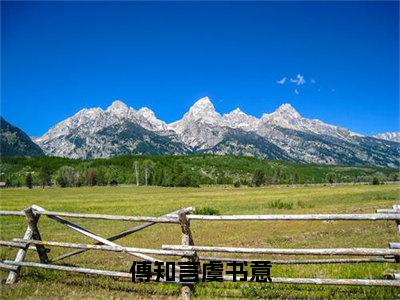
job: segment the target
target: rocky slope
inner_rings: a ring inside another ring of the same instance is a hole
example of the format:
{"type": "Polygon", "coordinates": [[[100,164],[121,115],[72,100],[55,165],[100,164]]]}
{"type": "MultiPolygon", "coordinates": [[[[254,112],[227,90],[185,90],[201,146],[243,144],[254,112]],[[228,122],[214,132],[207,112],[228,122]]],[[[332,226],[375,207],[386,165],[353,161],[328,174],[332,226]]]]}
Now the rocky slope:
{"type": "Polygon", "coordinates": [[[14,126],[7,122],[4,118],[0,117],[0,157],[8,157],[12,156],[23,157],[29,157],[42,156],[45,154],[40,147],[31,140],[27,134],[20,129],[14,126]]]}

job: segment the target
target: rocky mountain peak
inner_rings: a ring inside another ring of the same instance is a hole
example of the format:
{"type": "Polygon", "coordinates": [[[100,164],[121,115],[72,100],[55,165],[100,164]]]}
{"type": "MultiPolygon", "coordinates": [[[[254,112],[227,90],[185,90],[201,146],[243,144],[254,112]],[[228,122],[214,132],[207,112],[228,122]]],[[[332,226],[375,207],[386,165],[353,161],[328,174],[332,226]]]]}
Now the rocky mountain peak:
{"type": "Polygon", "coordinates": [[[278,114],[286,117],[295,118],[300,118],[301,116],[295,109],[292,105],[288,103],[283,103],[285,104],[280,105],[277,110],[273,113],[271,114],[278,114]]]}
{"type": "Polygon", "coordinates": [[[114,114],[121,115],[125,114],[129,112],[129,109],[127,105],[123,102],[119,100],[114,100],[111,105],[108,107],[106,111],[114,114]]]}
{"type": "Polygon", "coordinates": [[[292,105],[288,103],[285,103],[281,105],[273,112],[268,114],[262,114],[261,121],[265,123],[270,123],[284,127],[292,127],[294,121],[295,123],[300,122],[302,118],[300,114],[296,111],[292,105]]]}
{"type": "Polygon", "coordinates": [[[144,123],[140,124],[143,126],[147,129],[157,131],[164,131],[168,130],[165,122],[158,119],[155,114],[152,110],[146,107],[142,107],[142,108],[138,110],[139,115],[141,115],[148,123],[149,124],[144,123]]]}
{"type": "Polygon", "coordinates": [[[223,124],[229,127],[236,128],[240,128],[246,130],[256,130],[257,124],[259,120],[253,116],[248,115],[242,111],[241,112],[240,108],[236,108],[236,109],[228,113],[223,115],[223,124]]]}
{"type": "Polygon", "coordinates": [[[146,107],[141,107],[143,108],[140,108],[138,112],[147,119],[150,119],[155,118],[155,113],[150,109],[146,107]]]}
{"type": "Polygon", "coordinates": [[[103,111],[100,107],[97,107],[93,108],[86,108],[82,109],[72,117],[95,117],[99,114],[103,112],[103,111]]]}
{"type": "Polygon", "coordinates": [[[198,112],[215,112],[215,108],[209,97],[208,98],[207,96],[200,99],[193,104],[189,110],[189,112],[195,113],[198,112]]]}
{"type": "Polygon", "coordinates": [[[215,111],[215,108],[209,97],[203,97],[194,103],[189,110],[184,116],[183,120],[190,120],[194,121],[201,120],[207,123],[212,124],[216,122],[221,118],[221,115],[215,111]]]}
{"type": "Polygon", "coordinates": [[[229,113],[225,115],[229,116],[242,115],[244,115],[246,114],[239,109],[241,108],[237,108],[233,110],[229,113]]]}

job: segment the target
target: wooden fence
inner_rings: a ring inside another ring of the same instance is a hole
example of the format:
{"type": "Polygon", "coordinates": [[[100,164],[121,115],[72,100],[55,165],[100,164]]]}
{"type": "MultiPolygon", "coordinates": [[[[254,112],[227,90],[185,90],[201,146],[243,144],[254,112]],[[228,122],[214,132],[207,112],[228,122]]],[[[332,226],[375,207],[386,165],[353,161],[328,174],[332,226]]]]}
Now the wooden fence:
{"type": "MultiPolygon", "coordinates": [[[[16,216],[25,217],[27,221],[27,228],[22,239],[16,238],[11,241],[0,241],[0,246],[20,248],[14,260],[4,260],[0,262],[0,268],[10,270],[5,284],[12,284],[16,282],[22,267],[42,268],[87,274],[126,278],[132,278],[132,273],[93,269],[54,264],[57,262],[67,258],[90,250],[120,252],[151,262],[162,260],[152,256],[178,256],[183,261],[245,261],[242,259],[199,256],[199,252],[246,254],[263,254],[298,255],[354,256],[353,258],[301,259],[270,260],[272,264],[325,264],[348,263],[368,263],[372,262],[389,263],[400,263],[400,243],[390,242],[388,248],[344,248],[308,249],[247,248],[196,246],[194,242],[190,226],[190,220],[217,221],[271,221],[278,220],[289,221],[308,220],[312,221],[331,220],[364,220],[371,221],[390,220],[396,222],[397,228],[400,233],[400,205],[396,205],[391,209],[382,209],[372,214],[313,214],[291,215],[244,215],[222,216],[196,215],[189,214],[195,210],[189,207],[158,217],[130,216],[122,216],[99,214],[85,214],[50,211],[43,209],[35,204],[22,211],[0,211],[0,216],[16,216]],[[182,232],[182,245],[162,245],[161,249],[148,249],[122,246],[114,242],[119,239],[159,223],[179,224],[182,232]],[[39,218],[43,215],[81,234],[94,240],[96,244],[84,244],[49,241],[43,241],[38,226],[39,218]],[[62,217],[85,219],[114,220],[133,222],[145,222],[140,225],[106,238],[100,236],[62,217]],[[59,247],[77,249],[73,251],[51,259],[48,257],[49,247],[59,247]],[[24,260],[28,249],[37,251],[40,262],[28,262],[24,260]]],[[[400,274],[393,274],[392,279],[338,279],[316,278],[289,278],[273,277],[272,283],[299,284],[375,286],[383,286],[400,287],[400,274]]],[[[194,283],[181,283],[181,299],[190,299],[190,290],[194,283]]],[[[223,276],[225,281],[232,281],[233,277],[223,276]]],[[[179,283],[177,275],[174,282],[179,283]]]]}

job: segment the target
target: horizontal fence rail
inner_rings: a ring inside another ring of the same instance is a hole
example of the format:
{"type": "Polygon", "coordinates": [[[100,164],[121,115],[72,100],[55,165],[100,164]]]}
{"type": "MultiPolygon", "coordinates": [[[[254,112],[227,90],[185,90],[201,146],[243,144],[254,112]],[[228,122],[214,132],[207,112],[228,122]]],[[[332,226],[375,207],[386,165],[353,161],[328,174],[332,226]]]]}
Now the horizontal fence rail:
{"type": "MultiPolygon", "coordinates": [[[[396,227],[400,232],[400,205],[396,205],[391,209],[378,209],[377,213],[363,214],[313,214],[271,215],[195,215],[191,214],[195,209],[191,207],[181,209],[159,217],[147,216],[126,216],[102,214],[95,214],[49,211],[36,205],[33,205],[22,211],[10,211],[0,210],[0,216],[12,216],[25,217],[28,225],[23,238],[15,238],[11,241],[0,241],[0,246],[19,248],[15,260],[4,260],[0,262],[0,268],[10,272],[6,282],[10,284],[15,282],[22,267],[40,268],[94,275],[128,278],[132,278],[132,274],[127,272],[100,270],[73,266],[57,265],[53,263],[87,251],[108,251],[130,255],[152,262],[162,260],[148,255],[180,257],[182,261],[246,261],[240,258],[227,258],[199,256],[198,252],[261,255],[265,254],[278,255],[353,256],[367,256],[354,258],[304,259],[282,259],[268,260],[273,264],[332,264],[355,263],[400,263],[400,242],[388,242],[388,248],[356,248],[291,249],[195,246],[189,222],[193,220],[206,221],[371,221],[395,221],[396,227]],[[134,247],[127,247],[118,244],[114,241],[159,223],[179,224],[182,232],[182,245],[162,245],[160,249],[150,249],[134,247]],[[44,241],[39,233],[38,221],[41,216],[45,216],[86,237],[94,240],[94,244],[75,243],[56,241],[44,241]],[[146,222],[105,238],[61,217],[84,219],[137,222],[146,222]],[[50,251],[49,247],[71,248],[75,250],[51,259],[46,255],[50,251]],[[40,262],[28,262],[24,261],[27,250],[35,250],[39,256],[40,262]]],[[[273,283],[323,285],[331,285],[338,286],[343,285],[400,287],[400,273],[394,273],[391,279],[356,279],[302,278],[287,278],[273,277],[273,283]]],[[[190,289],[195,283],[180,283],[176,278],[175,282],[181,284],[181,299],[185,300],[190,298],[190,289]]],[[[227,281],[233,281],[232,277],[222,276],[227,281]]]]}
{"type": "Polygon", "coordinates": [[[18,216],[25,217],[25,213],[22,211],[14,211],[0,210],[0,216],[18,216]]]}
{"type": "Polygon", "coordinates": [[[167,245],[162,245],[162,249],[168,250],[187,251],[212,252],[226,252],[230,253],[251,254],[269,254],[292,255],[349,255],[372,256],[395,255],[400,255],[400,249],[393,249],[371,248],[336,248],[314,249],[286,249],[264,248],[248,248],[226,247],[195,246],[167,245]]]}
{"type": "Polygon", "coordinates": [[[121,216],[101,214],[89,214],[67,213],[63,212],[45,211],[35,211],[37,214],[42,215],[62,217],[78,218],[89,219],[112,220],[124,221],[139,222],[146,221],[144,222],[165,223],[179,223],[178,218],[170,217],[157,217],[135,216],[121,216]]]}
{"type": "Polygon", "coordinates": [[[396,243],[392,242],[394,243],[389,243],[389,247],[393,249],[400,249],[400,243],[396,243]]]}
{"type": "MultiPolygon", "coordinates": [[[[304,278],[291,278],[273,277],[272,282],[268,283],[300,284],[323,285],[343,285],[366,286],[383,286],[400,287],[400,280],[369,279],[326,279],[304,278]]],[[[19,266],[43,268],[48,269],[81,273],[91,275],[96,275],[129,278],[133,277],[131,273],[125,272],[109,271],[85,268],[44,264],[32,262],[17,262],[7,260],[3,262],[8,265],[19,266]]],[[[232,276],[223,276],[224,281],[233,281],[232,276]]],[[[192,285],[196,282],[187,283],[183,283],[192,285]]],[[[177,280],[176,278],[176,283],[180,283],[177,280]]],[[[162,283],[166,281],[159,281],[162,283]]]]}
{"type": "Polygon", "coordinates": [[[152,249],[141,248],[127,247],[117,247],[102,245],[85,244],[71,243],[60,242],[48,241],[28,240],[20,239],[14,239],[15,242],[0,241],[0,245],[21,248],[25,247],[27,243],[28,244],[47,246],[52,246],[66,248],[84,249],[91,250],[107,251],[127,253],[132,252],[146,254],[153,254],[167,256],[192,256],[194,253],[194,251],[175,251],[152,249]]]}
{"type": "MultiPolygon", "coordinates": [[[[361,221],[398,220],[400,221],[400,210],[387,213],[363,214],[303,214],[281,215],[224,215],[220,216],[214,215],[189,215],[186,217],[190,220],[223,221],[276,221],[280,220],[293,221],[308,221],[312,220],[329,221],[338,220],[361,221]]],[[[177,216],[160,217],[140,216],[128,216],[99,214],[86,214],[50,211],[43,211],[34,209],[35,214],[53,216],[89,219],[114,220],[137,222],[172,223],[179,223],[179,220],[177,216]]],[[[19,216],[25,216],[24,212],[16,211],[7,211],[1,210],[0,215],[19,216]]]]}
{"type": "Polygon", "coordinates": [[[263,221],[275,221],[279,220],[292,221],[300,221],[319,220],[323,221],[336,220],[367,220],[371,221],[382,220],[400,220],[400,212],[397,213],[383,214],[374,213],[376,214],[309,214],[287,215],[232,215],[230,216],[226,215],[222,216],[210,215],[188,215],[188,220],[196,220],[219,221],[254,221],[258,220],[263,221]]]}
{"type": "MultiPolygon", "coordinates": [[[[392,263],[396,262],[394,258],[386,258],[375,257],[371,258],[350,258],[328,259],[314,259],[304,260],[306,259],[298,260],[297,259],[291,260],[278,260],[270,259],[271,264],[333,264],[356,263],[366,263],[377,262],[392,263]]],[[[215,257],[199,256],[199,260],[209,261],[236,262],[243,262],[247,261],[246,259],[234,258],[225,258],[215,257]]]]}

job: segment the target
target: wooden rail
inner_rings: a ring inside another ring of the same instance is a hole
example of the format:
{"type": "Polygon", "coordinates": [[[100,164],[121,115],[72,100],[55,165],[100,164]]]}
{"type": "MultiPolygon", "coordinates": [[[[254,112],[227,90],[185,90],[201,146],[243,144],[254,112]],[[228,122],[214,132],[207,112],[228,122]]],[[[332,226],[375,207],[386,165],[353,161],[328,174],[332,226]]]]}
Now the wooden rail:
{"type": "Polygon", "coordinates": [[[29,244],[45,246],[52,246],[66,248],[84,249],[91,250],[107,251],[127,253],[133,252],[137,253],[148,254],[162,255],[171,256],[192,256],[194,253],[194,251],[174,251],[154,249],[150,249],[129,247],[116,247],[104,245],[83,244],[77,243],[70,243],[49,241],[31,240],[18,239],[14,239],[15,242],[0,241],[0,245],[8,246],[13,247],[22,248],[29,244]]]}
{"type": "MultiPolygon", "coordinates": [[[[221,216],[211,215],[187,215],[187,220],[227,221],[279,221],[308,221],[312,220],[321,221],[347,220],[352,221],[359,221],[400,220],[400,210],[378,210],[381,211],[387,211],[390,213],[358,214],[303,214],[281,215],[225,215],[221,216]]],[[[135,222],[172,223],[180,223],[178,215],[171,214],[163,217],[133,216],[110,215],[104,214],[85,214],[62,212],[44,210],[33,204],[32,209],[36,214],[41,215],[64,217],[89,219],[110,220],[115,220],[135,222]]],[[[18,211],[8,211],[0,210],[0,215],[19,216],[25,216],[24,212],[18,211]]]]}
{"type": "MultiPolygon", "coordinates": [[[[185,208],[159,217],[139,216],[127,216],[100,214],[88,214],[52,211],[45,210],[35,204],[22,211],[8,211],[0,210],[0,216],[12,216],[25,217],[28,224],[23,238],[16,238],[11,241],[0,241],[0,246],[14,247],[19,249],[14,260],[5,260],[0,263],[0,269],[8,270],[9,274],[6,283],[11,284],[16,281],[22,267],[42,268],[93,275],[108,276],[124,278],[131,278],[132,274],[127,272],[109,271],[53,264],[53,263],[90,250],[99,251],[108,251],[130,255],[152,262],[162,260],[148,255],[180,257],[182,261],[245,261],[239,258],[226,258],[199,256],[198,252],[247,254],[308,255],[329,256],[335,255],[348,256],[360,256],[356,258],[316,259],[290,259],[270,260],[272,264],[326,264],[349,263],[400,263],[400,242],[390,242],[387,248],[341,248],[307,249],[253,248],[231,247],[195,246],[190,226],[190,221],[327,221],[380,221],[384,220],[395,221],[400,232],[400,206],[396,205],[391,209],[379,209],[375,214],[307,214],[285,215],[226,215],[222,216],[194,215],[190,214],[195,208],[185,208]],[[161,249],[151,249],[121,246],[114,241],[144,229],[158,223],[180,224],[182,235],[182,245],[162,245],[161,249]],[[38,221],[41,216],[45,216],[95,241],[94,244],[71,243],[54,241],[43,241],[38,228],[38,221]],[[70,218],[138,222],[146,222],[106,238],[102,237],[62,217],[70,218]],[[48,247],[72,248],[76,250],[51,259],[47,255],[49,251],[48,247]],[[40,262],[28,262],[24,261],[27,250],[35,250],[38,254],[40,262]]],[[[391,276],[395,279],[349,279],[305,278],[283,278],[273,277],[273,283],[325,285],[381,286],[400,287],[400,274],[396,273],[391,276]]],[[[181,299],[190,299],[191,289],[195,283],[181,283],[181,299]]],[[[224,276],[224,280],[232,281],[232,277],[224,276]]]]}
{"type": "MultiPolygon", "coordinates": [[[[327,259],[295,259],[291,260],[287,259],[283,260],[279,260],[269,259],[272,265],[276,264],[280,264],[284,265],[289,264],[297,265],[306,264],[333,264],[356,263],[366,263],[377,262],[390,263],[394,263],[397,261],[393,258],[377,257],[373,257],[371,258],[349,258],[327,259]]],[[[234,262],[232,261],[240,262],[244,262],[249,260],[237,258],[215,257],[199,256],[199,260],[211,261],[234,262]]]]}
{"type": "MultiPolygon", "coordinates": [[[[400,287],[400,280],[367,279],[326,279],[304,278],[288,278],[274,277],[272,283],[297,284],[326,285],[334,285],[339,286],[343,285],[366,286],[379,286],[400,287]]],[[[101,270],[85,268],[66,266],[55,265],[30,262],[18,262],[7,260],[3,261],[6,265],[32,267],[80,273],[91,275],[97,275],[126,278],[131,278],[132,274],[127,272],[121,272],[101,270]]],[[[232,276],[223,276],[224,281],[233,281],[232,276]]],[[[190,283],[185,283],[185,285],[191,286],[195,284],[195,281],[190,283]]],[[[178,278],[179,274],[177,274],[175,282],[179,284],[178,278]]],[[[166,282],[161,280],[161,284],[166,282]]]]}
{"type": "Polygon", "coordinates": [[[194,246],[176,245],[162,245],[162,249],[168,250],[187,251],[210,252],[223,252],[243,254],[268,254],[291,255],[346,255],[367,256],[371,256],[400,255],[400,249],[393,249],[371,248],[337,248],[315,249],[286,249],[264,248],[247,248],[225,247],[194,246]]]}
{"type": "Polygon", "coordinates": [[[378,214],[379,213],[371,214],[309,214],[287,215],[232,215],[230,216],[226,215],[222,216],[208,215],[189,215],[188,218],[190,220],[197,220],[220,221],[257,221],[255,220],[264,221],[275,221],[279,220],[286,221],[307,221],[312,220],[325,221],[334,220],[347,220],[351,221],[360,220],[358,221],[367,220],[371,221],[384,220],[400,220],[400,212],[395,213],[391,213],[387,214],[386,213],[378,214]]]}
{"type": "MultiPolygon", "coordinates": [[[[146,228],[154,225],[158,223],[155,222],[147,222],[129,229],[107,238],[107,240],[112,241],[114,241],[129,235],[146,228]]],[[[52,263],[53,262],[59,261],[78,254],[88,251],[88,249],[80,249],[82,250],[78,250],[67,253],[52,259],[52,263]]],[[[192,211],[195,210],[191,207],[187,207],[189,208],[184,208],[165,215],[162,217],[173,217],[179,215],[180,213],[184,213],[188,214],[192,211]]],[[[101,245],[100,241],[95,245],[101,245]]]]}

